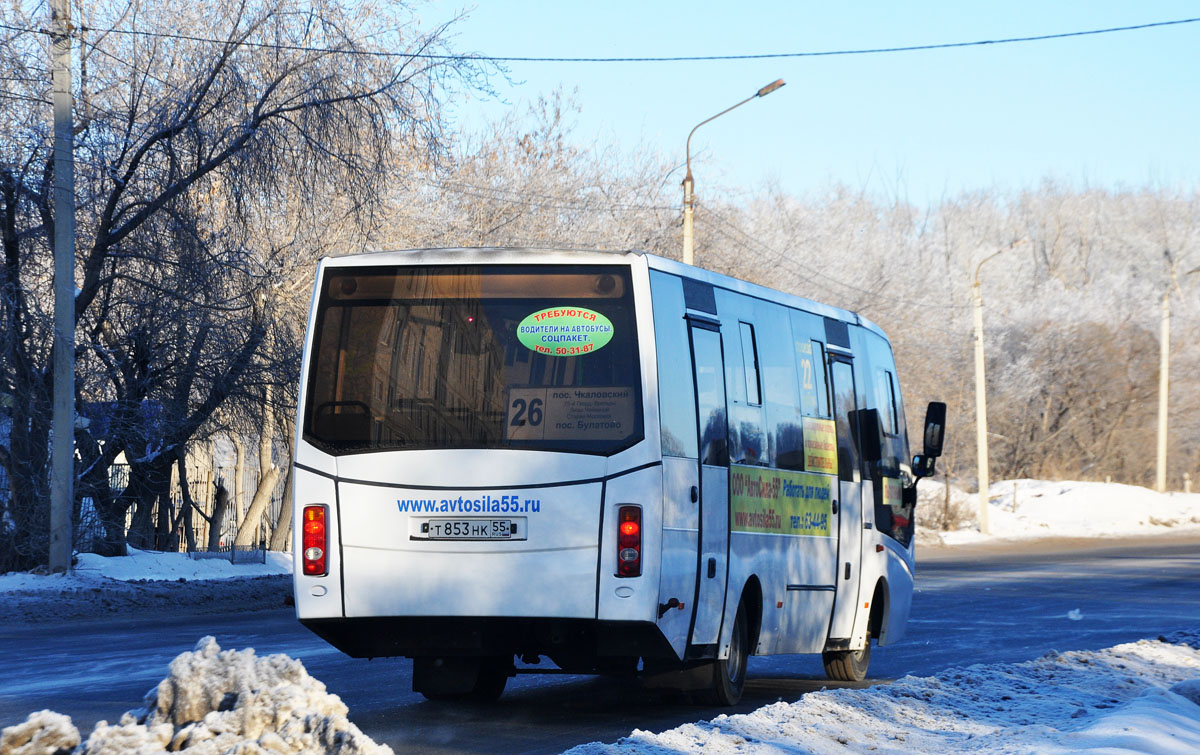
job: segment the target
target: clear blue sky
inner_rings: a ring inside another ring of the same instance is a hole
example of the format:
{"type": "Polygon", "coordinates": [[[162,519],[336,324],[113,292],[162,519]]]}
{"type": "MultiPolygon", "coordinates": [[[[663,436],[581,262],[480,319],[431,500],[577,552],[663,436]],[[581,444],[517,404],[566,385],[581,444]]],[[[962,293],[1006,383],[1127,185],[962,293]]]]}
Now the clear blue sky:
{"type": "MultiPolygon", "coordinates": [[[[687,134],[693,126],[779,77],[788,86],[702,127],[692,141],[693,169],[701,197],[706,186],[747,192],[774,178],[789,192],[803,194],[839,182],[887,196],[899,193],[919,203],[972,190],[1035,186],[1044,178],[1099,187],[1197,186],[1200,171],[1200,22],[1178,26],[1060,40],[956,49],[855,56],[744,61],[659,63],[510,63],[514,86],[495,80],[504,103],[463,97],[454,102],[455,118],[468,127],[555,89],[578,90],[577,139],[650,147],[682,165],[687,134]]],[[[1200,2],[1026,1],[978,2],[677,2],[492,0],[473,6],[439,0],[417,7],[426,28],[465,9],[469,14],[454,30],[456,50],[506,56],[617,57],[780,53],[898,46],[1059,33],[1200,16],[1200,2]]]]}

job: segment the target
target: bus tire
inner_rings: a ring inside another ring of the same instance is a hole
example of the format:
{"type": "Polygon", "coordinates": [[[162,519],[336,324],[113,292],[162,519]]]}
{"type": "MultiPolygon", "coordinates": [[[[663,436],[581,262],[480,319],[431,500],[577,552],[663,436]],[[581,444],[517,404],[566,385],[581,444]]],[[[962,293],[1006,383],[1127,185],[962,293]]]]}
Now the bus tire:
{"type": "Polygon", "coordinates": [[[498,658],[485,658],[481,662],[476,681],[466,699],[475,702],[494,702],[500,698],[506,686],[507,679],[514,674],[513,664],[510,658],[500,657],[498,658]]]}
{"type": "Polygon", "coordinates": [[[732,706],[740,702],[743,693],[748,662],[750,640],[749,635],[749,622],[744,601],[739,604],[734,623],[728,658],[715,661],[712,665],[713,677],[708,696],[711,703],[721,706],[732,706]]]}
{"type": "Polygon", "coordinates": [[[847,682],[861,682],[866,676],[871,654],[871,641],[869,636],[862,649],[846,651],[825,651],[821,654],[826,674],[829,680],[847,682]]]}
{"type": "Polygon", "coordinates": [[[414,689],[431,701],[449,702],[454,701],[493,702],[502,695],[508,679],[514,672],[511,657],[499,656],[478,658],[414,658],[414,689]]]}

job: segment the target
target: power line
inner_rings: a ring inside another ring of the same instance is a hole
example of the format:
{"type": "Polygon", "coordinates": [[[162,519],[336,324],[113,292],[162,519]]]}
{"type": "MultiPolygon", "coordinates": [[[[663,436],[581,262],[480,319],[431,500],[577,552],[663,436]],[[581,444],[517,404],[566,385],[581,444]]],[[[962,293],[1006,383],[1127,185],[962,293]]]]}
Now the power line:
{"type": "MultiPolygon", "coordinates": [[[[448,61],[472,61],[498,63],[660,63],[779,59],[884,54],[1045,41],[1159,28],[1200,22],[1200,16],[1159,22],[1058,33],[955,42],[864,48],[752,54],[618,57],[564,57],[504,56],[477,54],[443,54],[412,52],[399,52],[281,44],[228,39],[218,39],[185,34],[112,28],[102,29],[79,25],[78,31],[153,37],[214,44],[288,51],[448,61]]],[[[0,24],[0,28],[22,33],[52,34],[49,30],[0,24]]]]}

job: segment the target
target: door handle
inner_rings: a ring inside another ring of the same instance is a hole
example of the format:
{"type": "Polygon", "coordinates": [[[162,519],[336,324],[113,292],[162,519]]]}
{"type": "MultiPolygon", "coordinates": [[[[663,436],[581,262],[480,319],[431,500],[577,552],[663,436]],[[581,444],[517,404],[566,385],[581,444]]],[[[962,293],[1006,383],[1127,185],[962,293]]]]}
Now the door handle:
{"type": "Polygon", "coordinates": [[[707,573],[708,578],[715,578],[716,574],[716,562],[715,558],[708,558],[707,573]]]}
{"type": "Polygon", "coordinates": [[[831,505],[832,510],[832,514],[837,515],[839,511],[838,501],[834,500],[831,505]]]}
{"type": "Polygon", "coordinates": [[[691,502],[696,503],[699,497],[698,494],[698,486],[691,486],[690,491],[691,502]]]}

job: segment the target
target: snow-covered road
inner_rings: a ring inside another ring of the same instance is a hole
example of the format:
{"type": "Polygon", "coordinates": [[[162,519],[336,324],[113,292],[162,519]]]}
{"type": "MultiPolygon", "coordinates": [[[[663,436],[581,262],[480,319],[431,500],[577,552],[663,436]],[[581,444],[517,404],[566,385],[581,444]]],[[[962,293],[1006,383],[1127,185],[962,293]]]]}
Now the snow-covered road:
{"type": "MultiPolygon", "coordinates": [[[[554,681],[515,689],[492,715],[479,711],[448,717],[443,706],[405,701],[407,682],[395,678],[382,689],[363,690],[363,678],[342,681],[307,645],[304,650],[351,709],[349,715],[368,735],[406,751],[555,751],[588,740],[583,718],[599,724],[592,738],[615,745],[583,745],[579,751],[840,752],[1065,752],[1107,748],[1106,752],[1200,752],[1200,658],[1197,628],[1200,623],[1200,496],[1162,496],[1124,486],[1021,481],[993,486],[992,523],[1005,540],[970,532],[925,536],[918,550],[918,587],[909,635],[902,644],[876,651],[871,675],[882,682],[866,688],[820,690],[819,666],[802,657],[753,659],[748,690],[783,697],[752,698],[759,707],[734,716],[705,710],[703,721],[688,723],[684,706],[663,706],[634,695],[608,706],[594,699],[607,688],[588,682],[554,681]],[[1090,546],[1027,545],[1037,536],[1110,538],[1120,533],[1123,546],[1109,551],[1090,546]],[[483,737],[467,745],[455,737],[465,719],[483,737]]],[[[185,633],[219,617],[219,611],[253,602],[242,579],[219,584],[205,579],[204,566],[156,563],[165,556],[138,554],[130,559],[93,562],[73,578],[0,575],[0,589],[19,616],[76,620],[90,614],[119,622],[122,609],[154,615],[155,606],[185,633]],[[184,582],[137,582],[164,573],[184,582]],[[122,578],[114,582],[105,571],[116,569],[122,578]],[[189,592],[204,597],[190,605],[189,592]]],[[[64,702],[89,700],[122,667],[140,683],[162,678],[168,658],[162,650],[93,663],[67,644],[49,656],[9,646],[16,636],[37,637],[37,628],[4,634],[8,675],[0,680],[0,727],[18,723],[16,704],[51,688],[64,691],[64,702]]],[[[279,752],[277,731],[245,732],[246,739],[279,752]]],[[[9,726],[0,749],[6,755],[26,731],[9,726]]],[[[324,700],[307,688],[271,699],[324,700]]],[[[314,731],[341,731],[342,724],[313,720],[314,731]]],[[[268,647],[270,640],[247,631],[247,642],[268,647]]],[[[264,720],[260,710],[244,719],[264,720]]],[[[200,674],[195,684],[213,685],[200,674]]]]}

